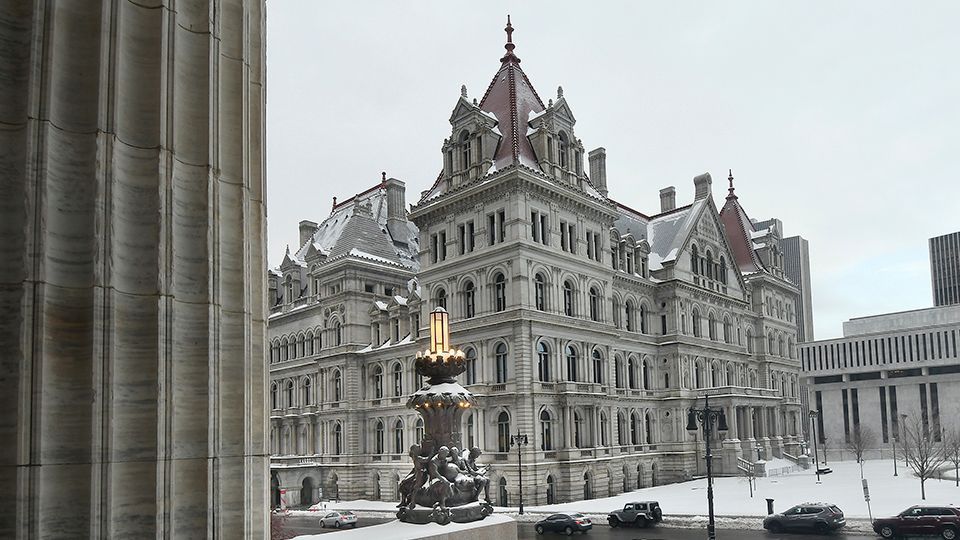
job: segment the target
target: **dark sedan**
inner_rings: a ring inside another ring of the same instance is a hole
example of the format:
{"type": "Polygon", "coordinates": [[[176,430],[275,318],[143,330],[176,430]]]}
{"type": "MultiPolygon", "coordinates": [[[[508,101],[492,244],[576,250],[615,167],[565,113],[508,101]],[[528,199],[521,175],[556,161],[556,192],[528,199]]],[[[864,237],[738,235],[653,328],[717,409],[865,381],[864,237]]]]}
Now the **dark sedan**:
{"type": "Polygon", "coordinates": [[[846,522],[842,511],[835,505],[824,503],[807,503],[792,507],[782,513],[770,515],[765,518],[763,524],[764,528],[774,533],[786,531],[799,531],[816,532],[822,534],[837,530],[845,526],[846,522]]]}
{"type": "Polygon", "coordinates": [[[903,535],[915,536],[930,535],[936,535],[948,540],[956,539],[960,530],[960,512],[957,508],[946,506],[912,506],[896,516],[888,518],[881,518],[873,521],[873,530],[884,538],[894,538],[903,535]]]}
{"type": "Polygon", "coordinates": [[[581,532],[585,533],[592,528],[592,523],[590,519],[579,513],[558,513],[550,516],[536,523],[535,528],[537,534],[543,534],[546,532],[562,532],[569,536],[576,532],[581,532]]]}

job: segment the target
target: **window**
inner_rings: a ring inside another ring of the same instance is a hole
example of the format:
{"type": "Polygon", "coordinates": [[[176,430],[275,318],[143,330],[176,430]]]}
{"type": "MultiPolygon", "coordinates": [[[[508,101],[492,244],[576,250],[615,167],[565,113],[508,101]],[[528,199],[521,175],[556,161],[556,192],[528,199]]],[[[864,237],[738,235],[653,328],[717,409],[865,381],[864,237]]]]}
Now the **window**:
{"type": "Polygon", "coordinates": [[[393,394],[396,398],[403,394],[402,374],[402,368],[400,363],[395,363],[393,367],[393,372],[392,376],[393,380],[393,394]]]}
{"type": "Polygon", "coordinates": [[[394,426],[394,453],[399,454],[404,453],[403,429],[403,425],[401,420],[397,420],[394,426]]]}
{"type": "Polygon", "coordinates": [[[475,247],[474,240],[474,223],[472,220],[458,226],[458,239],[459,253],[462,254],[473,252],[475,247]]]}
{"type": "Polygon", "coordinates": [[[495,352],[496,382],[499,383],[505,383],[507,379],[507,348],[505,344],[501,342],[496,345],[495,352]]]}
{"type": "Polygon", "coordinates": [[[573,436],[574,447],[581,448],[581,434],[583,430],[583,418],[579,411],[574,411],[574,438],[573,436]]]}
{"type": "Polygon", "coordinates": [[[577,381],[577,365],[579,361],[579,356],[576,349],[572,346],[568,345],[565,350],[565,354],[567,366],[567,380],[573,382],[577,381]]]}
{"type": "Polygon", "coordinates": [[[625,325],[627,331],[634,331],[634,311],[633,304],[631,300],[627,300],[625,307],[625,325]]]}
{"type": "Polygon", "coordinates": [[[494,277],[494,290],[495,310],[499,312],[506,310],[506,284],[504,275],[498,272],[494,277]]]}
{"type": "Polygon", "coordinates": [[[531,237],[534,242],[543,244],[544,245],[549,245],[549,238],[550,232],[547,226],[547,218],[546,214],[535,210],[531,210],[531,237]]]}
{"type": "Polygon", "coordinates": [[[599,349],[594,349],[592,354],[593,364],[593,383],[603,384],[603,375],[604,367],[603,358],[602,354],[599,349]]]}
{"type": "Polygon", "coordinates": [[[293,381],[288,381],[286,385],[286,404],[288,408],[296,406],[294,385],[293,381]]]}
{"type": "Polygon", "coordinates": [[[343,340],[342,327],[341,323],[338,321],[334,323],[333,331],[334,337],[334,346],[340,346],[343,340]]]}
{"type": "Polygon", "coordinates": [[[721,255],[719,261],[719,280],[723,285],[727,285],[727,268],[726,264],[725,257],[721,255]]]}
{"type": "Polygon", "coordinates": [[[639,318],[640,333],[645,334],[647,333],[647,313],[645,305],[641,303],[639,314],[640,320],[639,318]]]}
{"type": "Polygon", "coordinates": [[[469,167],[471,163],[471,140],[468,133],[465,129],[460,135],[461,157],[461,169],[465,169],[469,167]]]}
{"type": "Polygon", "coordinates": [[[343,454],[343,433],[342,424],[338,421],[334,426],[334,454],[339,455],[343,454]]]}
{"type": "Polygon", "coordinates": [[[277,410],[275,409],[280,409],[279,396],[279,392],[278,385],[274,382],[271,386],[271,399],[272,409],[277,410]]]}
{"type": "Polygon", "coordinates": [[[651,390],[651,380],[650,366],[649,362],[646,358],[641,361],[642,379],[643,390],[651,390]]]}
{"type": "Polygon", "coordinates": [[[544,277],[540,272],[535,275],[535,308],[541,311],[545,311],[546,307],[546,281],[544,277]]]}
{"type": "Polygon", "coordinates": [[[637,389],[636,372],[636,360],[631,357],[628,361],[628,367],[627,371],[628,377],[628,387],[631,389],[637,389]]]}
{"type": "Polygon", "coordinates": [[[621,320],[622,318],[620,302],[615,295],[612,300],[612,304],[613,322],[615,328],[621,328],[621,320]]]}
{"type": "Polygon", "coordinates": [[[472,281],[467,281],[464,286],[463,291],[463,310],[465,318],[472,318],[475,314],[475,289],[472,281]]]}
{"type": "Polygon", "coordinates": [[[590,316],[591,320],[596,321],[600,321],[600,294],[596,287],[590,287],[590,316]]]}
{"type": "Polygon", "coordinates": [[[574,316],[574,288],[571,282],[569,280],[564,282],[563,288],[564,310],[564,314],[567,316],[574,316]]]}
{"type": "Polygon", "coordinates": [[[374,370],[373,381],[374,388],[373,389],[373,395],[374,399],[381,399],[383,396],[383,370],[381,366],[376,366],[374,370]]]}
{"type": "Polygon", "coordinates": [[[465,449],[471,449],[476,446],[475,425],[474,415],[470,414],[467,418],[466,425],[466,443],[465,449]]]}
{"type": "Polygon", "coordinates": [[[510,422],[508,414],[503,410],[498,416],[497,422],[498,444],[498,452],[508,452],[510,448],[510,422]]]}
{"type": "Polygon", "coordinates": [[[302,382],[302,403],[304,406],[308,406],[312,404],[312,393],[311,380],[308,378],[304,378],[302,382]]]}
{"type": "Polygon", "coordinates": [[[467,385],[471,385],[476,383],[476,374],[477,354],[474,348],[470,347],[465,351],[466,363],[465,376],[467,385]]]}
{"type": "Polygon", "coordinates": [[[695,244],[691,246],[691,257],[690,262],[691,266],[691,270],[695,275],[700,273],[698,272],[699,266],[699,262],[697,246],[695,244]]]}
{"type": "Polygon", "coordinates": [[[709,248],[706,252],[706,263],[705,265],[706,275],[708,279],[714,279],[714,271],[713,256],[709,248]]]}
{"type": "Polygon", "coordinates": [[[539,341],[537,344],[538,370],[538,374],[540,382],[550,382],[550,353],[549,346],[543,341],[539,341]]]}
{"type": "Polygon", "coordinates": [[[731,324],[729,318],[725,316],[723,323],[723,339],[725,343],[731,343],[731,324]]]}
{"type": "Polygon", "coordinates": [[[623,359],[620,357],[615,357],[615,388],[623,388],[623,375],[622,373],[623,369],[623,359]]]}
{"type": "Polygon", "coordinates": [[[561,168],[566,169],[568,168],[568,163],[569,141],[567,136],[565,132],[561,131],[559,134],[559,164],[561,168]]]}
{"type": "Polygon", "coordinates": [[[342,377],[341,372],[338,370],[334,372],[333,377],[334,397],[334,401],[338,402],[342,401],[342,377]]]}
{"type": "Polygon", "coordinates": [[[606,414],[605,412],[601,410],[600,415],[600,424],[599,428],[600,442],[600,446],[608,446],[608,438],[607,434],[608,424],[606,414]]]}
{"type": "Polygon", "coordinates": [[[497,228],[498,242],[503,242],[505,239],[505,211],[500,209],[497,213],[498,228],[497,228]]]}
{"type": "Polygon", "coordinates": [[[400,333],[399,319],[395,318],[391,320],[391,329],[392,339],[395,343],[400,340],[399,331],[400,333]]]}
{"type": "Polygon", "coordinates": [[[436,294],[435,307],[440,307],[446,309],[447,302],[446,291],[442,288],[438,288],[436,294]]]}
{"type": "Polygon", "coordinates": [[[418,417],[415,424],[415,435],[417,444],[421,444],[424,437],[424,423],[422,417],[418,417]]]}
{"type": "Polygon", "coordinates": [[[384,427],[383,422],[378,420],[375,427],[375,442],[374,447],[375,453],[380,454],[384,453],[384,427]]]}
{"type": "Polygon", "coordinates": [[[552,419],[550,414],[547,410],[543,410],[540,415],[541,438],[541,450],[548,451],[553,449],[552,440],[552,419]]]}
{"type": "Polygon", "coordinates": [[[710,340],[716,340],[716,323],[714,315],[711,313],[708,317],[708,334],[710,340]]]}
{"type": "Polygon", "coordinates": [[[692,313],[692,317],[693,335],[696,337],[701,337],[701,328],[700,315],[698,310],[694,309],[692,313]]]}

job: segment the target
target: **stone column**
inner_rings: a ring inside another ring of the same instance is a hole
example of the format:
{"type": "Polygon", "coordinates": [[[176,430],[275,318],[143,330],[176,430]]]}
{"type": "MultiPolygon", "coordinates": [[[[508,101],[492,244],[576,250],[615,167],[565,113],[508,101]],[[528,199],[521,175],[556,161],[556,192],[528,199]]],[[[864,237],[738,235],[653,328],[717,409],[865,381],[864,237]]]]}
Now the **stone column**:
{"type": "Polygon", "coordinates": [[[0,435],[0,538],[46,538],[69,534],[82,537],[166,537],[267,538],[268,476],[265,340],[265,226],[263,140],[263,0],[221,0],[215,9],[201,0],[170,3],[13,0],[0,7],[0,233],[0,435]]]}

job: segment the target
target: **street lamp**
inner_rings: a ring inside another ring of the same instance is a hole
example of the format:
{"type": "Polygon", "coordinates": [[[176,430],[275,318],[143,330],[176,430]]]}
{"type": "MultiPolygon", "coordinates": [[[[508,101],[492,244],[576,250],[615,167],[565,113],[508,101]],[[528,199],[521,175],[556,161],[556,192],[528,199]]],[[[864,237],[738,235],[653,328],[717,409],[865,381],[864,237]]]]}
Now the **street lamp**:
{"type": "Polygon", "coordinates": [[[709,396],[705,396],[705,406],[701,409],[691,407],[688,411],[687,431],[698,432],[698,422],[702,425],[705,433],[706,467],[708,485],[707,489],[708,511],[708,540],[715,540],[715,529],[713,495],[712,460],[710,441],[713,423],[716,422],[718,432],[726,432],[728,428],[723,408],[709,408],[709,396]]]}
{"type": "Polygon", "coordinates": [[[528,444],[528,440],[527,435],[521,434],[518,427],[517,435],[511,435],[511,446],[516,446],[518,454],[518,467],[519,489],[519,513],[521,516],[524,512],[522,495],[523,497],[522,470],[522,460],[521,447],[528,444]]]}
{"type": "MultiPolygon", "coordinates": [[[[898,432],[903,433],[904,431],[903,426],[906,422],[908,415],[904,413],[899,414],[901,421],[898,425],[898,432]]],[[[907,444],[906,440],[902,442],[904,457],[905,467],[909,466],[907,451],[907,444]]],[[[894,461],[896,461],[896,457],[894,455],[894,461]]]]}
{"type": "MultiPolygon", "coordinates": [[[[898,432],[895,432],[892,437],[893,453],[893,460],[894,476],[898,476],[897,470],[896,447],[896,443],[898,436],[898,432]]],[[[899,428],[899,423],[898,426],[899,428]]]]}
{"type": "Polygon", "coordinates": [[[816,429],[816,420],[819,414],[817,410],[810,410],[808,414],[811,422],[811,432],[814,444],[814,461],[816,474],[818,484],[820,481],[820,471],[816,429]]]}

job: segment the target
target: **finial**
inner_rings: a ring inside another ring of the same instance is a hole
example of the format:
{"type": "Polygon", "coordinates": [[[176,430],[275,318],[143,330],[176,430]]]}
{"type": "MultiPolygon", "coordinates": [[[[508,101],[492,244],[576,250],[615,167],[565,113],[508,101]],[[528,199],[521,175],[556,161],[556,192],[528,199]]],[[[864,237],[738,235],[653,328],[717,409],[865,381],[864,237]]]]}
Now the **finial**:
{"type": "Polygon", "coordinates": [[[558,100],[562,98],[563,98],[563,90],[562,86],[558,86],[557,92],[557,96],[558,100]]]}
{"type": "Polygon", "coordinates": [[[507,42],[504,46],[507,52],[501,59],[501,63],[505,63],[511,61],[519,63],[520,59],[513,53],[515,46],[512,41],[512,34],[514,30],[511,23],[510,17],[508,14],[506,27],[504,29],[507,34],[507,42]]]}
{"type": "Polygon", "coordinates": [[[382,182],[386,183],[386,173],[384,170],[382,173],[381,171],[382,178],[382,182]]]}
{"type": "Polygon", "coordinates": [[[734,192],[734,188],[733,183],[734,178],[732,174],[732,169],[728,169],[728,179],[729,185],[728,190],[728,194],[727,198],[737,198],[734,192]]]}
{"type": "Polygon", "coordinates": [[[461,86],[461,97],[466,98],[468,97],[467,90],[465,84],[461,86]]]}
{"type": "Polygon", "coordinates": [[[333,198],[332,206],[332,210],[336,208],[337,204],[337,198],[335,195],[333,198]]]}
{"type": "Polygon", "coordinates": [[[476,97],[474,97],[472,102],[474,106],[478,105],[478,102],[476,97]]]}
{"type": "Polygon", "coordinates": [[[553,106],[553,99],[548,99],[548,108],[552,108],[553,106]]]}
{"type": "Polygon", "coordinates": [[[290,248],[288,243],[286,246],[286,249],[285,256],[288,257],[290,256],[290,248]]]}

